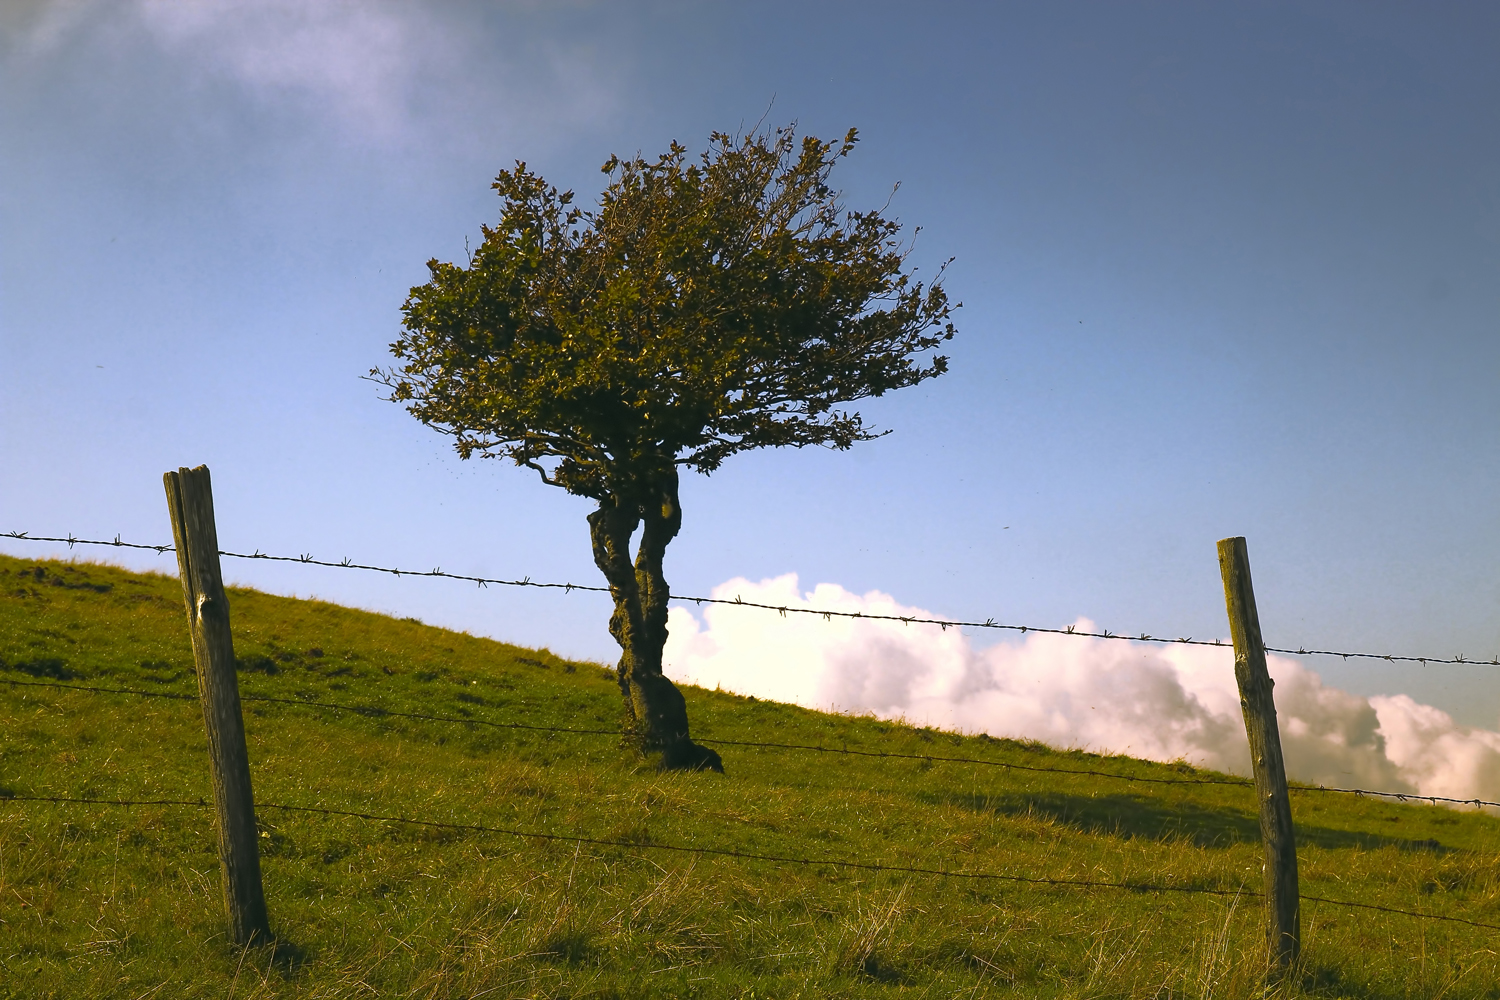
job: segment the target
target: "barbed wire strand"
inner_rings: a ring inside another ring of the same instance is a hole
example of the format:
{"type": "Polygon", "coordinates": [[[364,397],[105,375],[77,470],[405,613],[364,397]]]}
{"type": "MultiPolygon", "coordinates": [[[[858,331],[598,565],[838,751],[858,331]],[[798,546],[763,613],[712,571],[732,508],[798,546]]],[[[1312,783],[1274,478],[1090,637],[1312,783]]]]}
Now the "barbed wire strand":
{"type": "MultiPolygon", "coordinates": [[[[1167,778],[1122,774],[1094,769],[1053,767],[960,756],[876,751],[817,745],[737,740],[699,737],[698,742],[726,746],[793,750],[867,757],[981,765],[1029,772],[1064,774],[1152,784],[1253,787],[1253,780],[1241,777],[1209,778],[1167,778]]],[[[377,706],[363,706],[296,698],[284,698],[241,692],[241,701],[273,703],[349,712],[367,717],[393,717],[504,729],[584,735],[621,736],[619,729],[590,729],[495,721],[480,718],[397,711],[377,706]]],[[[1363,789],[1291,784],[1289,792],[1322,792],[1391,798],[1404,803],[1450,804],[1500,808],[1500,801],[1494,801],[1363,789]]],[[[0,682],[16,686],[40,687],[96,693],[111,693],[177,700],[199,700],[197,695],[126,688],[90,686],[0,677],[0,682]]]]}
{"type": "MultiPolygon", "coordinates": [[[[733,599],[671,594],[670,600],[703,604],[736,606],[775,611],[784,616],[789,613],[819,616],[829,621],[836,618],[936,625],[945,630],[950,627],[1013,631],[1023,634],[1032,632],[1122,641],[1232,648],[1232,643],[1224,639],[1201,640],[1190,637],[1162,637],[1143,633],[1135,634],[1080,630],[1072,626],[1057,628],[999,623],[992,619],[973,621],[796,607],[733,599]]],[[[282,562],[385,573],[396,576],[431,577],[471,582],[481,587],[495,585],[606,593],[611,589],[605,586],[533,581],[528,576],[516,581],[444,572],[439,567],[425,572],[355,563],[348,558],[337,562],[315,559],[310,553],[297,556],[277,556],[256,551],[249,554],[220,550],[221,557],[282,562]]],[[[1500,653],[1488,660],[1469,658],[1463,654],[1447,657],[1383,654],[1351,651],[1263,646],[1266,652],[1305,656],[1329,656],[1427,664],[1481,665],[1500,666],[1500,653]]],[[[165,553],[176,551],[173,546],[123,542],[118,534],[112,542],[74,537],[34,536],[26,532],[0,533],[0,537],[41,542],[120,547],[165,553]]]]}
{"type": "MultiPolygon", "coordinates": [[[[325,807],[256,802],[255,809],[330,816],[468,832],[497,834],[524,839],[638,850],[655,850],[804,866],[824,866],[855,870],[891,872],[960,879],[1000,881],[1065,888],[1101,888],[1140,892],[1168,892],[1222,896],[1264,898],[1264,893],[1242,887],[1235,889],[1080,879],[1064,879],[992,872],[972,872],[914,866],[892,865],[827,858],[808,858],[743,851],[737,849],[627,841],[448,821],[430,820],[325,807]]],[[[12,793],[0,796],[0,801],[26,801],[59,804],[87,804],[129,807],[144,806],[187,806],[205,808],[210,804],[203,799],[115,799],[94,797],[38,796],[12,793]]],[[[1492,924],[1449,915],[1419,912],[1380,905],[1298,894],[1304,900],[1351,908],[1373,910],[1423,919],[1437,920],[1500,931],[1500,924],[1492,924]]]]}
{"type": "MultiPolygon", "coordinates": [[[[344,711],[369,717],[382,716],[482,726],[493,728],[592,735],[620,736],[619,729],[588,729],[548,726],[511,722],[498,722],[479,718],[398,711],[377,706],[363,706],[296,698],[279,697],[240,692],[241,702],[261,702],[344,711]]],[[[66,684],[53,682],[0,678],[0,682],[18,686],[44,687],[98,693],[113,693],[165,699],[199,701],[199,695],[173,692],[157,692],[138,689],[66,684]]]]}

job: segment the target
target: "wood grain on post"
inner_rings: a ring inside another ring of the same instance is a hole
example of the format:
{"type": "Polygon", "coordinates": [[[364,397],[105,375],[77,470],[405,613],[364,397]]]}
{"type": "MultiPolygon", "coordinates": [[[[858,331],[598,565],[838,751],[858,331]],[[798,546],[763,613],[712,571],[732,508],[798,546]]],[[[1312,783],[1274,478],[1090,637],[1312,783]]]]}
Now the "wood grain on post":
{"type": "Polygon", "coordinates": [[[1273,694],[1256,608],[1245,537],[1221,539],[1217,546],[1235,655],[1235,670],[1250,749],[1254,785],[1259,803],[1259,822],[1265,850],[1265,889],[1269,914],[1268,932],[1272,961],[1283,968],[1296,960],[1300,950],[1300,916],[1296,847],[1273,694]]]}
{"type": "Polygon", "coordinates": [[[165,473],[164,479],[195,660],[201,702],[208,740],[219,849],[230,938],[236,945],[270,937],[261,876],[251,783],[226,596],[221,575],[209,471],[206,466],[165,473]]]}

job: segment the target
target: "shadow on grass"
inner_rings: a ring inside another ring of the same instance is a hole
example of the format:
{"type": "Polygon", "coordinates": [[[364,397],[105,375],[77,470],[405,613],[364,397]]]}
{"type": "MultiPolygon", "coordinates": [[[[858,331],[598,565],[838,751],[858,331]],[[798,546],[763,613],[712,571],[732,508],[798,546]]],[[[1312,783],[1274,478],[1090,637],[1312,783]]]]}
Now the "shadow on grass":
{"type": "Polygon", "coordinates": [[[70,668],[66,660],[56,657],[47,657],[15,662],[10,662],[0,656],[0,670],[19,672],[35,678],[62,681],[77,679],[86,676],[70,668]]]}
{"type": "MultiPolygon", "coordinates": [[[[1144,796],[1121,794],[1090,797],[1064,794],[986,795],[971,793],[923,793],[917,798],[932,805],[947,805],[1005,817],[1031,817],[1089,833],[1103,834],[1128,839],[1139,837],[1161,841],[1186,841],[1202,847],[1225,847],[1240,843],[1259,843],[1260,835],[1257,815],[1242,810],[1203,807],[1189,803],[1166,804],[1144,796]]],[[[1334,849],[1395,847],[1406,850],[1444,851],[1434,840],[1418,841],[1297,824],[1296,833],[1298,844],[1334,849]]]]}
{"type": "Polygon", "coordinates": [[[595,951],[590,934],[584,930],[561,930],[544,940],[535,953],[540,958],[572,966],[582,965],[594,955],[595,951]]]}
{"type": "Polygon", "coordinates": [[[311,958],[302,946],[282,938],[277,938],[271,946],[271,964],[286,977],[295,976],[311,958]]]}
{"type": "Polygon", "coordinates": [[[285,979],[294,978],[311,961],[311,957],[305,948],[285,938],[273,935],[269,940],[259,936],[247,946],[224,945],[230,952],[230,957],[236,961],[236,968],[243,970],[255,969],[269,976],[273,971],[285,979]]]}
{"type": "MultiPolygon", "coordinates": [[[[1321,962],[1308,962],[1304,959],[1287,978],[1299,988],[1294,995],[1347,998],[1347,1000],[1408,1000],[1413,996],[1449,996],[1449,990],[1429,981],[1428,991],[1423,991],[1423,985],[1413,981],[1380,983],[1361,979],[1357,971],[1351,976],[1347,967],[1321,962]]],[[[1481,998],[1500,998],[1500,987],[1480,985],[1480,991],[1472,990],[1457,995],[1481,998]]]]}

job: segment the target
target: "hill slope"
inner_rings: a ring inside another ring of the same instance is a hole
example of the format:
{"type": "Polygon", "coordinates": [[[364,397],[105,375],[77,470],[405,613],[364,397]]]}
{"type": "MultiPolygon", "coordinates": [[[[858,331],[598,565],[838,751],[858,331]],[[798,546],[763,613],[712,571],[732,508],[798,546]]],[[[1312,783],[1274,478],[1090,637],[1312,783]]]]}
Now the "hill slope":
{"type": "MultiPolygon", "coordinates": [[[[0,995],[35,997],[420,997],[1257,996],[1260,901],[1232,893],[1259,887],[1260,851],[1252,798],[1245,786],[1135,781],[1023,768],[1091,770],[1140,779],[1214,778],[1191,769],[913,729],[688,688],[695,737],[982,759],[1015,767],[718,744],[727,774],[659,774],[636,768],[610,736],[499,728],[481,722],[609,730],[617,723],[618,689],[604,667],[328,604],[232,589],[230,599],[262,838],[266,893],[279,945],[242,951],[226,945],[210,812],[191,806],[107,806],[23,801],[20,796],[196,799],[208,794],[206,752],[178,581],[98,565],[0,559],[0,795],[0,917],[0,995]],[[1230,895],[1054,885],[843,867],[838,861],[1038,878],[1224,890],[1230,895]],[[271,803],[543,833],[557,839],[279,810],[271,803]],[[256,700],[283,698],[472,720],[469,724],[256,700]],[[669,846],[809,859],[808,865],[665,849],[669,846]],[[38,685],[127,688],[174,698],[38,685]]],[[[1500,824],[1486,816],[1306,792],[1294,794],[1304,894],[1500,923],[1500,824]]],[[[1500,997],[1500,931],[1310,902],[1303,909],[1306,962],[1285,993],[1359,997],[1500,997]]]]}

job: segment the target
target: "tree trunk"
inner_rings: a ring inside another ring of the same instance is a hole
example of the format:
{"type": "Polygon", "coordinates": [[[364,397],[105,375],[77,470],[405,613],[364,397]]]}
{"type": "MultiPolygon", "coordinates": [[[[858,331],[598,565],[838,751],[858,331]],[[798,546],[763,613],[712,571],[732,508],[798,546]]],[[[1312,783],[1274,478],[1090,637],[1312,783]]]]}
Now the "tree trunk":
{"type": "Polygon", "coordinates": [[[669,589],[662,572],[663,553],[682,525],[675,467],[660,487],[639,498],[616,498],[600,502],[599,509],[589,516],[594,559],[608,581],[615,607],[608,628],[623,650],[617,672],[624,703],[624,726],[627,742],[664,769],[723,770],[719,754],[690,740],[685,701],[679,689],[662,674],[662,655],[667,636],[669,589]],[[643,528],[637,556],[632,566],[629,543],[637,527],[643,528]]]}

